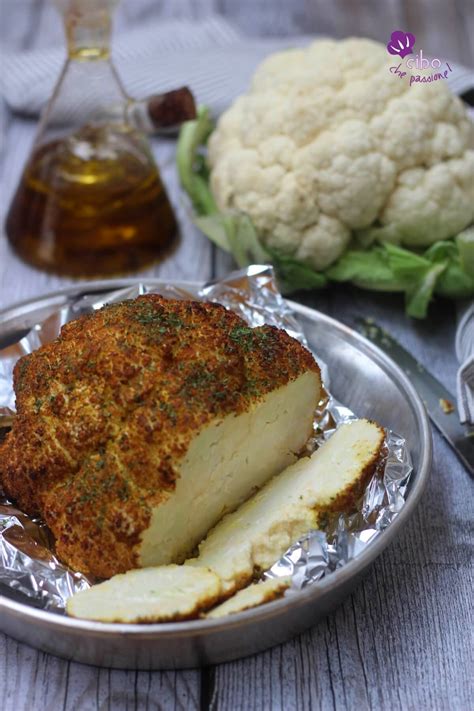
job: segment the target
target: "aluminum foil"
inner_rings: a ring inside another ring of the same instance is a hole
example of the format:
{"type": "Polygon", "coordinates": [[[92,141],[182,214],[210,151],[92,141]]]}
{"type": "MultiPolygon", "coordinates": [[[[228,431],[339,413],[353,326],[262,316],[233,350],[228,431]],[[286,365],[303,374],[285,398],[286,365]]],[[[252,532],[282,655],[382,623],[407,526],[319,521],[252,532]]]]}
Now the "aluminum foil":
{"type": "MultiPolygon", "coordinates": [[[[0,351],[0,427],[7,426],[14,413],[15,399],[12,380],[13,368],[19,358],[56,338],[62,325],[81,315],[95,311],[106,304],[133,298],[142,294],[154,292],[170,298],[195,299],[219,302],[237,313],[252,326],[271,324],[283,329],[306,345],[305,337],[297,320],[277,289],[272,267],[253,265],[229,275],[224,279],[206,284],[203,288],[192,289],[170,284],[156,288],[145,283],[106,293],[85,293],[69,299],[62,307],[54,309],[23,330],[19,339],[0,351]]],[[[291,592],[312,584],[339,568],[363,551],[396,517],[405,503],[405,494],[412,469],[410,456],[404,439],[393,432],[386,432],[387,457],[382,471],[376,472],[368,484],[356,512],[351,515],[341,515],[329,521],[325,531],[310,531],[293,545],[263,576],[268,577],[292,577],[291,592]]],[[[67,569],[55,556],[53,538],[44,523],[21,512],[3,496],[0,489],[0,593],[5,586],[36,606],[58,613],[63,612],[67,598],[94,583],[81,574],[67,569]]],[[[315,417],[315,435],[310,446],[315,448],[331,435],[338,425],[356,418],[352,412],[331,397],[328,370],[315,353],[322,368],[326,389],[315,417]]]]}

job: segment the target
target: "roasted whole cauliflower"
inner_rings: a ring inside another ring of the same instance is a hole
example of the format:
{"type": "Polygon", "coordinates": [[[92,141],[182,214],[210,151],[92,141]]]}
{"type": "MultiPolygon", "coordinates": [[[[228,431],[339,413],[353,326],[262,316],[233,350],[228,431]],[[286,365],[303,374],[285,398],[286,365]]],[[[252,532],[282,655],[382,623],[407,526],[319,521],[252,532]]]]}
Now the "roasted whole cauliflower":
{"type": "Polygon", "coordinates": [[[470,225],[474,217],[474,128],[460,100],[450,92],[444,80],[410,85],[409,77],[401,78],[389,70],[398,61],[379,43],[365,39],[350,39],[343,41],[318,40],[305,49],[292,49],[271,56],[257,69],[250,91],[241,97],[221,116],[208,144],[211,189],[219,210],[243,212],[251,218],[263,245],[323,271],[344,253],[354,233],[366,245],[376,241],[423,248],[454,236],[470,225]]]}
{"type": "Polygon", "coordinates": [[[27,513],[41,515],[54,535],[58,556],[72,568],[103,579],[133,568],[182,562],[225,513],[234,509],[273,476],[295,461],[313,432],[313,421],[321,390],[320,371],[311,353],[284,331],[268,325],[251,329],[240,317],[218,304],[167,299],[151,294],[109,306],[64,325],[59,338],[17,361],[14,373],[17,416],[0,449],[0,486],[27,513]]]}

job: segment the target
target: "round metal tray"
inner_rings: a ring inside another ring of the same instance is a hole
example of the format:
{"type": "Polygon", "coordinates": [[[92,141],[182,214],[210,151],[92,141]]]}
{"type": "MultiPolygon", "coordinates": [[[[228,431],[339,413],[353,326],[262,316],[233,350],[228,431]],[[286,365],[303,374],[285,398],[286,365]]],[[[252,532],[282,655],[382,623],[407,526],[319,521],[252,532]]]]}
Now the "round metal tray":
{"type": "MultiPolygon", "coordinates": [[[[107,624],[77,620],[52,613],[0,596],[0,629],[10,636],[47,652],[75,661],[109,667],[140,669],[186,668],[219,663],[255,653],[282,642],[303,631],[333,610],[351,591],[370,565],[406,524],[418,503],[428,479],[432,455],[430,427],[423,404],[407,378],[391,359],[353,330],[315,310],[289,302],[301,320],[310,348],[328,364],[331,390],[335,397],[348,406],[358,415],[372,418],[406,437],[413,459],[414,468],[406,503],[401,512],[384,533],[365,549],[361,555],[318,583],[296,594],[222,620],[203,620],[165,624],[107,624]]],[[[0,311],[0,338],[32,324],[66,302],[70,296],[81,292],[108,291],[138,282],[130,279],[83,284],[0,311]]],[[[152,286],[164,283],[159,280],[142,280],[152,286]]]]}

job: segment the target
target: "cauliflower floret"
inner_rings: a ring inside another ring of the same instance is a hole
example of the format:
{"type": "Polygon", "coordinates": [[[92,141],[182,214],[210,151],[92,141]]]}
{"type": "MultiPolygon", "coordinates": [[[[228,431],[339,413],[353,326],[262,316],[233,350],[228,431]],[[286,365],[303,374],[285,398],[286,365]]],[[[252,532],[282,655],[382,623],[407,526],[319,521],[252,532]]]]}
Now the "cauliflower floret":
{"type": "Polygon", "coordinates": [[[380,216],[380,223],[390,226],[391,234],[390,240],[402,243],[408,246],[419,247],[429,245],[448,236],[459,233],[471,222],[473,213],[473,195],[474,151],[469,151],[465,158],[440,163],[428,169],[415,168],[404,171],[398,177],[397,184],[380,216]]]}
{"type": "Polygon", "coordinates": [[[301,240],[295,255],[296,258],[304,262],[307,262],[317,270],[322,270],[329,266],[340,254],[344,252],[349,243],[351,236],[349,229],[340,221],[322,214],[317,223],[308,228],[303,231],[301,240]]]}
{"type": "Polygon", "coordinates": [[[244,212],[252,219],[264,244],[302,260],[317,269],[325,269],[344,252],[354,231],[370,240],[391,241],[419,248],[453,236],[471,223],[474,217],[473,186],[474,182],[473,127],[460,100],[450,93],[443,79],[429,84],[415,83],[410,87],[409,76],[402,80],[388,71],[395,61],[381,44],[370,40],[350,39],[342,41],[320,40],[303,49],[293,49],[270,56],[257,68],[250,91],[239,99],[222,115],[208,145],[212,189],[220,209],[244,212]]]}
{"type": "Polygon", "coordinates": [[[295,155],[294,169],[298,179],[306,192],[317,198],[317,203],[323,213],[341,221],[345,225],[351,228],[361,228],[370,225],[376,218],[395,182],[396,170],[393,162],[380,152],[363,122],[351,120],[341,125],[337,130],[323,133],[313,142],[295,155]]]}

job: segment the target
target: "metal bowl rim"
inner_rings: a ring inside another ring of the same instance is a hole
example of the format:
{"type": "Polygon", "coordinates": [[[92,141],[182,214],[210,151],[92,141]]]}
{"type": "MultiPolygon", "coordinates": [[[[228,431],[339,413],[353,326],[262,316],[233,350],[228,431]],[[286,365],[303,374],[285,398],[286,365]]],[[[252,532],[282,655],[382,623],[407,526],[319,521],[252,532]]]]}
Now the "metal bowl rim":
{"type": "MultiPolygon", "coordinates": [[[[316,599],[333,588],[339,588],[373,562],[395,537],[404,523],[410,518],[420,499],[428,480],[432,461],[431,429],[425,408],[419,396],[403,371],[380,349],[354,330],[337,320],[319,311],[293,301],[288,300],[290,307],[296,312],[314,320],[314,316],[346,335],[351,340],[383,370],[405,393],[419,426],[421,438],[420,461],[411,483],[406,502],[401,512],[379,538],[370,545],[359,555],[339,570],[324,578],[315,585],[259,607],[235,614],[224,620],[193,620],[185,622],[144,624],[106,623],[76,619],[36,608],[7,598],[0,594],[0,610],[52,627],[59,631],[62,629],[96,633],[108,637],[136,635],[151,638],[187,636],[194,633],[223,631],[247,623],[255,624],[264,618],[281,616],[289,607],[294,608],[304,605],[312,598],[316,599]]],[[[83,282],[36,297],[18,302],[0,310],[0,322],[9,312],[34,305],[59,296],[67,296],[76,292],[102,291],[143,283],[155,286],[171,284],[182,287],[199,287],[202,283],[180,280],[169,280],[143,277],[139,278],[83,282]]]]}

